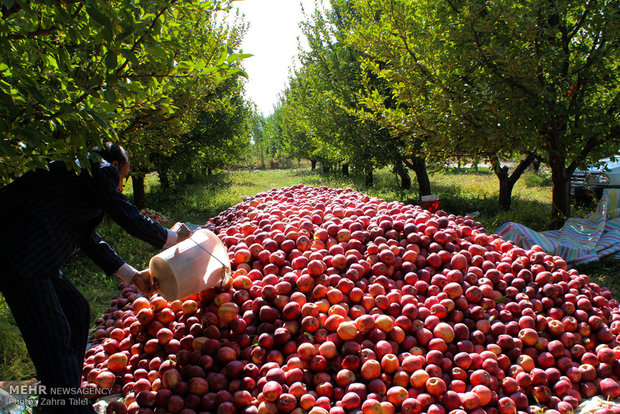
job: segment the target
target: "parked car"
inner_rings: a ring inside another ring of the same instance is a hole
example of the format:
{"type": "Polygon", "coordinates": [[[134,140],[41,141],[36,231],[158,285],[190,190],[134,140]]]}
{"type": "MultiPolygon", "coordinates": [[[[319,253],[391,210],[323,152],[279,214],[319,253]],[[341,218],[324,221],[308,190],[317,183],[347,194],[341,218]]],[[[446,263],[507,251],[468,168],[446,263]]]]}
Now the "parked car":
{"type": "Polygon", "coordinates": [[[620,188],[620,153],[613,157],[605,158],[598,161],[595,165],[584,170],[576,169],[570,180],[570,192],[578,204],[588,204],[595,198],[600,198],[605,188],[620,188]]]}

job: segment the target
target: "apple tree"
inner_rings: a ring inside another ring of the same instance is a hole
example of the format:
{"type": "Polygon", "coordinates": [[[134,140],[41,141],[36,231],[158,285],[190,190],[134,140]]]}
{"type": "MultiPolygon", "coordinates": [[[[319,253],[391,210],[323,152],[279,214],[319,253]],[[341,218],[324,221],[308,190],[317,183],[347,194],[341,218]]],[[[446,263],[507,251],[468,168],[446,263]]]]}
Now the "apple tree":
{"type": "MultiPolygon", "coordinates": [[[[345,41],[357,17],[353,11],[350,0],[331,0],[329,8],[317,8],[301,27],[309,46],[308,50],[300,52],[300,60],[303,66],[294,75],[300,79],[300,85],[306,85],[301,96],[305,97],[304,107],[308,108],[307,114],[314,134],[322,142],[326,144],[318,147],[319,152],[323,149],[323,157],[329,155],[361,172],[366,178],[366,185],[372,185],[374,168],[392,164],[401,168],[404,150],[401,140],[390,135],[389,131],[371,119],[361,119],[356,113],[360,108],[357,92],[362,86],[364,73],[361,67],[361,53],[350,46],[345,41]]],[[[408,173],[398,169],[406,187],[409,182],[408,173]]]]}
{"type": "Polygon", "coordinates": [[[198,112],[194,126],[185,134],[180,137],[178,146],[175,150],[174,158],[171,169],[179,176],[183,175],[191,180],[194,175],[207,173],[211,175],[214,170],[233,165],[245,157],[250,143],[250,125],[251,107],[244,100],[241,80],[237,77],[231,77],[219,85],[212,93],[205,96],[198,112]]]}
{"type": "Polygon", "coordinates": [[[25,171],[45,166],[50,159],[67,161],[70,166],[77,157],[84,165],[90,149],[106,140],[118,140],[118,133],[130,126],[136,114],[155,108],[166,113],[174,111],[170,91],[174,84],[170,78],[225,75],[239,56],[227,50],[224,59],[196,59],[186,55],[185,60],[179,59],[179,51],[184,49],[181,19],[191,15],[199,16],[226,6],[225,2],[192,0],[96,0],[68,2],[39,1],[4,1],[0,9],[0,178],[3,184],[25,171]]]}
{"type": "MultiPolygon", "coordinates": [[[[231,52],[237,49],[246,29],[244,24],[227,24],[218,17],[213,9],[180,11],[177,21],[180,43],[184,46],[175,51],[175,59],[189,66],[198,65],[200,69],[207,67],[220,67],[226,64],[226,70],[210,70],[208,74],[195,73],[175,74],[159,77],[159,82],[166,84],[168,105],[161,105],[162,99],[153,104],[134,109],[123,124],[123,128],[118,132],[119,140],[132,154],[132,180],[134,192],[134,201],[140,206],[144,201],[144,176],[155,169],[158,173],[162,188],[170,187],[169,174],[192,176],[198,167],[194,161],[200,155],[200,143],[191,143],[187,141],[193,137],[189,132],[196,127],[202,113],[239,94],[239,76],[247,76],[239,67],[239,61],[249,55],[231,52]]],[[[150,67],[142,67],[143,72],[155,73],[164,71],[164,68],[150,67]]]]}
{"type": "Polygon", "coordinates": [[[620,142],[619,55],[619,5],[617,1],[548,1],[518,2],[507,0],[494,2],[458,1],[356,0],[356,8],[362,20],[353,32],[352,43],[367,56],[367,67],[391,85],[398,105],[391,107],[384,105],[380,96],[369,94],[371,103],[380,109],[392,125],[404,126],[422,138],[427,149],[451,154],[455,148],[475,158],[484,157],[491,160],[497,174],[506,178],[506,169],[499,165],[499,160],[521,155],[521,167],[539,154],[552,171],[553,191],[552,216],[556,224],[569,215],[569,179],[575,168],[601,156],[620,142]]]}

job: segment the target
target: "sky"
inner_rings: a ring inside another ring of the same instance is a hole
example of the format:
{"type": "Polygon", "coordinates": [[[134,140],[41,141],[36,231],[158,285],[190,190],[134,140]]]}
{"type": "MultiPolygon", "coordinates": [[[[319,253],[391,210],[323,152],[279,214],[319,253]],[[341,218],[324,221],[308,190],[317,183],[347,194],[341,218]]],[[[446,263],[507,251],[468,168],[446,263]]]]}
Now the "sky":
{"type": "Polygon", "coordinates": [[[314,0],[242,0],[233,2],[233,7],[237,8],[246,16],[245,21],[249,23],[249,29],[240,48],[246,53],[255,55],[244,60],[243,64],[249,78],[246,84],[246,96],[256,104],[259,112],[266,116],[273,114],[273,107],[278,103],[278,96],[287,86],[289,71],[298,52],[298,39],[302,34],[298,24],[304,19],[301,4],[308,15],[314,10],[314,0]]]}

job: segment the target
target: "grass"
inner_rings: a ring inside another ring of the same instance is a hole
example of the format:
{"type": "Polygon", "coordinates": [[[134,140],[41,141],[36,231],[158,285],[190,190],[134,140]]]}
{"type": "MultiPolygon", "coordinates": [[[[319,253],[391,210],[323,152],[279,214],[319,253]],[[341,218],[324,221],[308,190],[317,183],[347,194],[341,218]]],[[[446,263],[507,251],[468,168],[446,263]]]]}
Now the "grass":
{"type": "MultiPolygon", "coordinates": [[[[414,175],[412,190],[401,190],[397,176],[386,169],[375,173],[373,188],[365,188],[363,177],[355,176],[345,177],[338,174],[324,174],[308,169],[280,170],[231,171],[197,179],[196,183],[162,191],[156,176],[149,176],[146,183],[147,191],[146,197],[148,208],[158,211],[174,221],[202,224],[220,212],[242,201],[244,197],[251,196],[275,187],[284,187],[297,184],[349,188],[380,198],[418,204],[419,197],[414,175]]],[[[498,212],[497,203],[498,183],[494,174],[488,169],[456,169],[434,172],[430,178],[433,191],[440,196],[441,209],[459,215],[474,214],[490,233],[506,221],[519,222],[539,231],[547,228],[550,214],[551,186],[548,175],[529,172],[517,183],[513,191],[512,208],[507,212],[498,212]]],[[[64,273],[80,290],[90,302],[92,322],[106,311],[110,300],[118,296],[117,282],[115,278],[107,276],[87,258],[78,252],[63,268],[64,273]]],[[[18,330],[9,311],[0,296],[0,380],[17,380],[31,378],[35,374],[18,330]]],[[[100,234],[127,262],[138,268],[146,268],[149,258],[158,252],[149,245],[130,236],[111,220],[105,219],[99,227],[100,234]]],[[[610,287],[617,297],[620,293],[620,260],[607,258],[599,262],[578,267],[580,271],[589,275],[599,284],[610,287]]],[[[586,210],[575,210],[577,216],[588,214],[586,210]]],[[[132,190],[130,185],[125,191],[130,197],[132,190]]]]}

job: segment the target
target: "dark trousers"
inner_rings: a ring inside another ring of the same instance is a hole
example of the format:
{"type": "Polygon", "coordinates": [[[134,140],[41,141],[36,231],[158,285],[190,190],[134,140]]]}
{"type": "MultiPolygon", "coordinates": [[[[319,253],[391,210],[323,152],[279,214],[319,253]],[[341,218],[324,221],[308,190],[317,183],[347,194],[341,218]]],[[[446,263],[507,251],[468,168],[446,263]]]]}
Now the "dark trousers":
{"type": "Polygon", "coordinates": [[[43,413],[94,413],[93,407],[79,394],[81,379],[81,375],[90,321],[90,308],[86,299],[58,270],[48,275],[29,278],[10,277],[11,275],[0,275],[0,289],[10,308],[20,330],[42,386],[39,401],[39,407],[43,413]]]}

